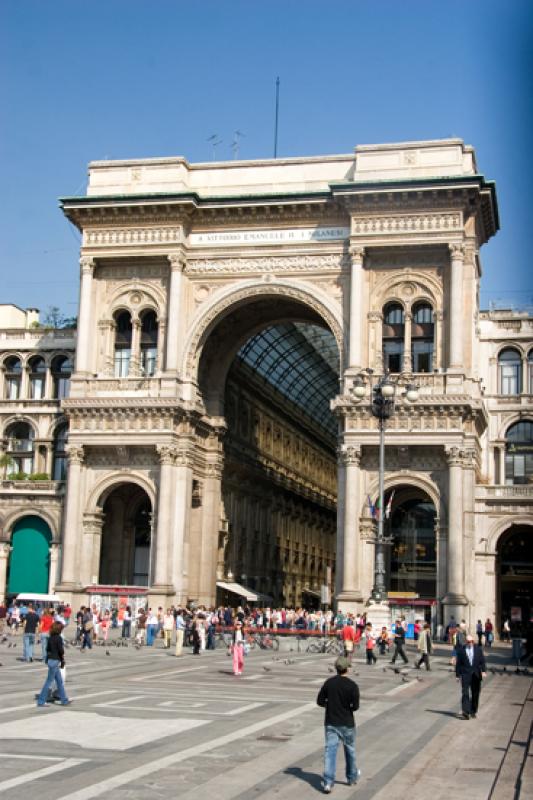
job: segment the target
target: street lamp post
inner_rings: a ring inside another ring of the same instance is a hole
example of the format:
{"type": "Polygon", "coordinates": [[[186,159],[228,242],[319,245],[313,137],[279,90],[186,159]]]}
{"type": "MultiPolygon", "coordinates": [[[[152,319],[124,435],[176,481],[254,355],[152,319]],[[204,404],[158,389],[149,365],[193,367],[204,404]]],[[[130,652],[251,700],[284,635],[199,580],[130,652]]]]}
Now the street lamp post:
{"type": "MultiPolygon", "coordinates": [[[[396,392],[399,382],[399,378],[393,380],[387,370],[373,385],[372,380],[373,371],[369,369],[365,371],[368,377],[361,375],[357,376],[354,382],[353,394],[360,400],[366,395],[366,382],[370,380],[371,404],[371,414],[378,419],[379,429],[379,485],[378,496],[379,511],[377,536],[375,542],[375,558],[374,583],[371,594],[371,599],[376,603],[381,603],[387,599],[385,555],[385,546],[391,543],[384,535],[384,484],[385,462],[385,422],[394,414],[396,392]]],[[[405,390],[403,395],[410,404],[418,399],[418,389],[413,383],[401,384],[405,390]]]]}

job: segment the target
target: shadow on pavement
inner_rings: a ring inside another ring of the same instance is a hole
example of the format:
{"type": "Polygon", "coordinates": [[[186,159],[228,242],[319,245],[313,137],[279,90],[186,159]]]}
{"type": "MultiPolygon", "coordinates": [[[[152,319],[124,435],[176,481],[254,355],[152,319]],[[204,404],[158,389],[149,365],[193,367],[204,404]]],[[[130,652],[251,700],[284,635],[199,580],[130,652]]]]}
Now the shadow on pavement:
{"type": "Polygon", "coordinates": [[[426,709],[427,712],[447,716],[454,718],[458,718],[458,712],[457,712],[446,710],[430,709],[426,709]]]}
{"type": "Polygon", "coordinates": [[[284,774],[290,775],[309,784],[310,786],[318,791],[322,792],[322,776],[315,773],[307,772],[299,767],[288,767],[284,772],[284,774]]]}

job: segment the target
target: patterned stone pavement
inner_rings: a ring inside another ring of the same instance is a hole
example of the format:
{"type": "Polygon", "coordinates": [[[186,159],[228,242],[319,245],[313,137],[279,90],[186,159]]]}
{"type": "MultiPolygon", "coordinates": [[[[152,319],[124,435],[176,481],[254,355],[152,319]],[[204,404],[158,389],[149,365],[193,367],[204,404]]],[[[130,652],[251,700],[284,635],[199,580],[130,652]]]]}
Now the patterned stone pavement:
{"type": "MultiPolygon", "coordinates": [[[[170,651],[154,648],[99,648],[85,654],[72,647],[67,650],[68,690],[73,706],[37,709],[33,698],[45,679],[44,665],[19,663],[22,644],[18,636],[16,648],[0,644],[2,703],[0,707],[0,796],[16,800],[88,800],[93,797],[120,800],[154,800],[164,798],[230,800],[258,797],[262,800],[307,799],[320,795],[323,746],[323,710],[314,705],[318,689],[331,672],[334,656],[306,654],[306,642],[295,643],[293,652],[254,651],[246,658],[244,676],[234,677],[224,648],[194,657],[188,651],[179,659],[170,651]]],[[[357,716],[357,760],[363,774],[357,787],[346,786],[342,753],[339,757],[335,797],[386,800],[446,799],[461,786],[471,800],[533,797],[533,779],[529,741],[532,721],[533,695],[531,677],[513,672],[508,648],[494,648],[489,658],[492,671],[483,689],[479,718],[466,722],[458,719],[460,692],[449,664],[449,649],[440,647],[428,673],[409,668],[395,672],[384,656],[373,668],[363,663],[363,653],[355,655],[352,676],[360,685],[362,704],[357,716]]]]}

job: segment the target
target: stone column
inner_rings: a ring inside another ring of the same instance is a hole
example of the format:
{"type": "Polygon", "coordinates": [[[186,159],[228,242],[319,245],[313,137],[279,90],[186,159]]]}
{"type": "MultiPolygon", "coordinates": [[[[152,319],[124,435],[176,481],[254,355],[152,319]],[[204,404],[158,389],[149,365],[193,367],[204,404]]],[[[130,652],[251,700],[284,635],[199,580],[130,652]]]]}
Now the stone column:
{"type": "Polygon", "coordinates": [[[337,597],[337,601],[342,608],[355,610],[355,604],[362,601],[360,566],[360,534],[359,527],[360,505],[360,464],[361,452],[360,448],[351,446],[341,450],[340,456],[344,467],[344,511],[340,529],[342,533],[342,546],[343,554],[342,561],[337,568],[341,575],[340,592],[337,597]]]}
{"type": "Polygon", "coordinates": [[[130,359],[129,375],[134,376],[138,376],[140,373],[141,365],[140,350],[141,328],[141,321],[137,318],[133,318],[132,323],[131,356],[130,359]]]}
{"type": "Polygon", "coordinates": [[[465,251],[463,245],[450,245],[451,266],[450,318],[449,334],[450,338],[449,357],[449,369],[462,370],[464,366],[463,361],[463,350],[464,330],[463,322],[464,314],[463,291],[463,279],[465,251]]]}
{"type": "Polygon", "coordinates": [[[59,543],[52,543],[50,547],[50,556],[49,579],[48,593],[54,594],[55,588],[59,581],[59,543]]]}
{"type": "Polygon", "coordinates": [[[203,483],[202,500],[202,528],[198,594],[199,602],[207,606],[214,605],[215,601],[217,554],[220,522],[221,487],[222,481],[223,465],[222,456],[217,453],[212,455],[206,466],[206,476],[203,483]]]}
{"type": "Polygon", "coordinates": [[[77,334],[76,363],[75,369],[77,373],[82,375],[90,373],[90,354],[92,350],[92,343],[90,333],[92,294],[92,283],[95,266],[95,262],[92,258],[82,257],[80,260],[80,295],[77,334]]]}
{"type": "Polygon", "coordinates": [[[157,502],[157,519],[155,543],[154,576],[152,590],[155,594],[168,595],[174,592],[170,577],[171,565],[172,515],[171,507],[172,497],[175,490],[175,464],[178,451],[175,446],[162,445],[157,447],[160,461],[160,469],[159,492],[157,502]]]}
{"type": "Polygon", "coordinates": [[[497,477],[497,480],[500,486],[505,484],[505,460],[506,450],[505,443],[499,447],[499,455],[500,453],[499,462],[499,473],[497,477]]]}
{"type": "Polygon", "coordinates": [[[192,500],[193,460],[193,445],[190,443],[180,447],[176,460],[175,479],[171,508],[171,513],[173,525],[172,551],[172,568],[171,577],[178,601],[183,603],[187,600],[188,584],[188,565],[192,556],[191,552],[191,543],[189,539],[189,525],[192,500]]]}
{"type": "Polygon", "coordinates": [[[439,370],[442,366],[442,336],[443,320],[444,316],[442,311],[434,311],[434,337],[433,360],[433,370],[439,370]]]}
{"type": "Polygon", "coordinates": [[[375,367],[375,371],[380,375],[383,371],[383,338],[382,334],[383,328],[383,316],[382,312],[369,312],[368,316],[367,316],[370,334],[370,353],[373,353],[375,367]]]}
{"type": "Polygon", "coordinates": [[[463,519],[464,515],[463,500],[463,452],[457,447],[451,447],[446,452],[449,471],[448,512],[448,556],[447,571],[448,575],[447,592],[442,604],[448,607],[448,613],[453,614],[458,620],[464,616],[464,607],[467,602],[464,592],[464,576],[465,564],[463,519]]]}
{"type": "Polygon", "coordinates": [[[52,364],[48,363],[46,369],[45,375],[44,392],[44,398],[48,399],[52,398],[53,392],[53,381],[52,374],[51,365],[52,364]]]}
{"type": "Polygon", "coordinates": [[[445,597],[448,584],[447,571],[448,558],[447,557],[447,531],[445,526],[441,524],[440,518],[436,516],[434,527],[436,543],[437,576],[436,583],[436,596],[439,600],[445,597]]]}
{"type": "Polygon", "coordinates": [[[2,542],[0,545],[0,602],[4,601],[6,597],[7,585],[6,586],[7,567],[12,547],[6,542],[2,542]]]}
{"type": "Polygon", "coordinates": [[[349,339],[349,369],[355,371],[362,369],[362,346],[363,286],[363,270],[364,248],[352,245],[350,248],[351,262],[350,301],[350,309],[349,318],[350,322],[349,339]]]}
{"type": "Polygon", "coordinates": [[[61,585],[57,588],[63,591],[76,591],[81,588],[80,575],[80,534],[81,530],[80,509],[81,484],[82,468],[84,455],[83,446],[71,444],[67,446],[68,467],[65,503],[63,521],[62,548],[62,562],[61,585]]]}
{"type": "Polygon", "coordinates": [[[180,250],[169,255],[168,259],[170,267],[170,276],[167,311],[166,348],[166,371],[175,374],[178,372],[178,359],[180,318],[182,313],[182,291],[183,273],[186,263],[185,254],[180,250]]]}
{"type": "Polygon", "coordinates": [[[412,322],[412,315],[410,312],[406,312],[404,318],[405,322],[404,327],[404,349],[402,371],[406,373],[411,373],[413,369],[412,359],[411,344],[412,322]]]}
{"type": "Polygon", "coordinates": [[[104,514],[100,510],[95,512],[83,514],[83,525],[82,560],[83,576],[82,580],[85,585],[90,584],[96,584],[100,582],[100,563],[102,532],[104,520],[104,514]]]}
{"type": "Polygon", "coordinates": [[[53,441],[47,440],[43,442],[45,446],[45,457],[44,472],[48,474],[52,479],[53,459],[53,441]]]}

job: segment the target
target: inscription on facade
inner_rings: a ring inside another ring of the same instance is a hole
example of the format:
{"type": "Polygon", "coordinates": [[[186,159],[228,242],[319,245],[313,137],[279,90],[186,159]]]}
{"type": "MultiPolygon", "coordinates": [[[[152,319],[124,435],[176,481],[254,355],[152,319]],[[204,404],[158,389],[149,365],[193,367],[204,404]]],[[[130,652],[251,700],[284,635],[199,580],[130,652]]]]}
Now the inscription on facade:
{"type": "Polygon", "coordinates": [[[342,240],[350,236],[350,229],[346,227],[315,227],[311,228],[305,228],[270,230],[243,230],[212,232],[193,233],[189,234],[189,244],[195,246],[230,246],[253,245],[267,245],[278,243],[294,243],[342,240]]]}

